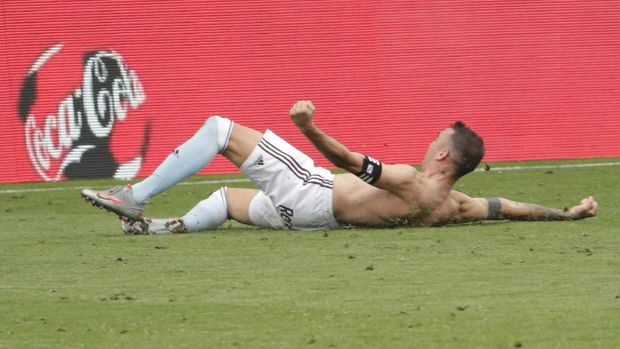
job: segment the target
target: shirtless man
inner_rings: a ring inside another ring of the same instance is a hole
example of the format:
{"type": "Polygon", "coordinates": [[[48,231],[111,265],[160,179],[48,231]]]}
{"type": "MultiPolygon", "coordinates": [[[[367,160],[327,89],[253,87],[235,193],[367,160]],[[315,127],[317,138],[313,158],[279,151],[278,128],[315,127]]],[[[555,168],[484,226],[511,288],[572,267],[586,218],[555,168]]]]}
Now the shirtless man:
{"type": "Polygon", "coordinates": [[[590,196],[566,211],[500,198],[472,198],[451,188],[458,179],[476,168],[484,155],[483,140],[460,121],[442,131],[428,147],[420,172],[410,165],[389,165],[362,154],[353,152],[318,128],[312,121],[315,109],[311,101],[297,101],[290,110],[290,116],[299,129],[330,162],[350,173],[334,175],[322,168],[316,167],[311,159],[268,130],[263,134],[218,116],[210,117],[201,129],[189,140],[178,148],[145,180],[132,186],[118,187],[102,192],[86,189],[80,194],[90,202],[118,214],[123,220],[122,229],[129,234],[164,234],[193,232],[214,229],[228,219],[261,227],[280,229],[309,230],[332,229],[345,226],[391,227],[400,226],[437,226],[452,223],[502,219],[515,220],[572,220],[595,216],[598,203],[590,196]],[[143,208],[148,199],[188,177],[204,167],[218,152],[226,157],[261,189],[222,188],[198,204],[181,218],[153,219],[142,217],[143,208]]]}

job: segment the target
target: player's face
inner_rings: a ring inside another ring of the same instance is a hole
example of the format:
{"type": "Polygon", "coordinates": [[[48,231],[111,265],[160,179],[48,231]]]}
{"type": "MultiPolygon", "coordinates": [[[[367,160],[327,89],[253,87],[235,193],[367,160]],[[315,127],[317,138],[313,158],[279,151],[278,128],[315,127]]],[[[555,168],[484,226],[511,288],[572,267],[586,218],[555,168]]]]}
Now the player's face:
{"type": "Polygon", "coordinates": [[[450,127],[451,128],[447,128],[440,132],[435,141],[443,147],[448,147],[451,142],[451,138],[453,134],[455,131],[450,127]]]}
{"type": "Polygon", "coordinates": [[[437,158],[437,156],[440,152],[449,148],[451,141],[451,137],[454,132],[453,128],[446,128],[437,135],[437,136],[429,145],[423,161],[423,165],[427,165],[437,158]]]}

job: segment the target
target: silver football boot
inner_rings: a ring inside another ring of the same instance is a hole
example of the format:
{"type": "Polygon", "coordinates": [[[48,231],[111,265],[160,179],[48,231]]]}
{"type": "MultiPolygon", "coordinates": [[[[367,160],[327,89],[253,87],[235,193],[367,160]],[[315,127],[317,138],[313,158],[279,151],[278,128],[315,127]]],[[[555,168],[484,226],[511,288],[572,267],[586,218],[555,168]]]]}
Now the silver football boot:
{"type": "Polygon", "coordinates": [[[137,221],[142,220],[144,203],[139,203],[134,200],[131,185],[128,185],[122,186],[117,186],[104,191],[99,191],[88,189],[81,190],[81,196],[94,205],[115,213],[124,220],[137,221]]]}

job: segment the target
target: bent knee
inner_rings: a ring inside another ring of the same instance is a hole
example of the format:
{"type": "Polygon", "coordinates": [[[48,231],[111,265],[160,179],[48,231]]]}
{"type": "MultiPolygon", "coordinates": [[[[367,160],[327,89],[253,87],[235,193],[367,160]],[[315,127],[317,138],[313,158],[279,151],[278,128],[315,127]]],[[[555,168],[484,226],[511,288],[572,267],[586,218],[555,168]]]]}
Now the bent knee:
{"type": "Polygon", "coordinates": [[[234,122],[228,118],[222,117],[218,115],[214,115],[207,118],[202,127],[201,130],[205,130],[210,136],[217,139],[218,153],[223,153],[227,149],[233,128],[234,122]]]}

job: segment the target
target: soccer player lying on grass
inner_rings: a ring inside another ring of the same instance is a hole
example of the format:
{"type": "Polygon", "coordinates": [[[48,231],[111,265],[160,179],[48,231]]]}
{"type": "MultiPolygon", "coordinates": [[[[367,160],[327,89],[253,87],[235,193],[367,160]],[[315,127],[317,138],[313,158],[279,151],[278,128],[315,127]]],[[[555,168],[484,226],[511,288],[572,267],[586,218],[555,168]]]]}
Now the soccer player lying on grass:
{"type": "Polygon", "coordinates": [[[347,226],[388,227],[407,226],[437,226],[453,223],[500,219],[519,220],[572,220],[595,216],[598,203],[590,196],[567,211],[511,201],[503,198],[472,198],[451,188],[457,180],[477,167],[484,154],[483,141],[477,134],[460,121],[441,132],[429,146],[423,161],[421,173],[409,165],[388,165],[363,154],[352,152],[336,140],[323,132],[313,123],[314,107],[310,101],[299,101],[289,110],[292,120],[330,162],[350,173],[334,175],[324,168],[316,167],[310,158],[268,130],[263,134],[218,116],[209,117],[195,135],[170,154],[151,176],[132,186],[120,186],[101,192],[88,189],[82,190],[81,195],[93,204],[108,209],[123,218],[122,229],[129,234],[161,234],[194,232],[215,229],[228,219],[265,228],[302,230],[332,229],[347,226]],[[143,218],[143,208],[149,199],[194,174],[208,164],[219,153],[231,161],[261,190],[223,187],[198,204],[181,218],[161,219],[143,218]]]}

